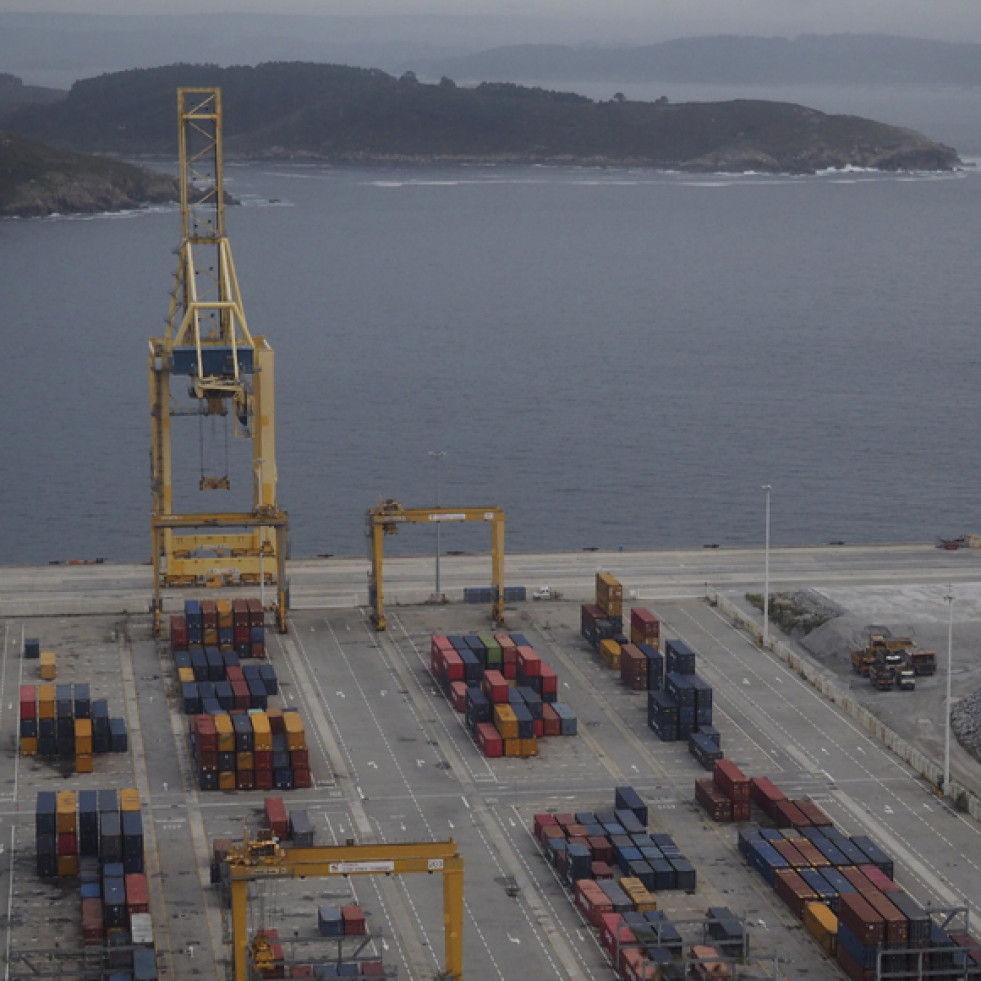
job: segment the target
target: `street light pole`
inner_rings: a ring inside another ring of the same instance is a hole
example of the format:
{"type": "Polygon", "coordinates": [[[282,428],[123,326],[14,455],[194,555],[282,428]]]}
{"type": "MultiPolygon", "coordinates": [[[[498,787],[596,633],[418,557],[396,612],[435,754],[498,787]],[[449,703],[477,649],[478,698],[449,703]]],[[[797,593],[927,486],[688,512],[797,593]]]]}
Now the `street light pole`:
{"type": "Polygon", "coordinates": [[[944,770],[943,783],[943,794],[949,797],[950,789],[950,753],[952,658],[953,603],[954,599],[951,583],[944,598],[948,605],[948,627],[947,662],[945,713],[944,770]]]}
{"type": "Polygon", "coordinates": [[[765,493],[765,548],[764,571],[763,618],[763,625],[762,644],[765,649],[768,645],[769,633],[769,561],[770,539],[770,511],[771,485],[761,485],[765,493]]]}
{"type": "MultiPolygon", "coordinates": [[[[440,555],[441,551],[440,542],[440,528],[441,522],[437,521],[436,526],[435,583],[435,594],[437,601],[441,595],[440,568],[440,555]]],[[[440,471],[442,458],[446,455],[446,451],[429,450],[429,455],[435,460],[436,468],[436,493],[435,506],[438,508],[440,504],[440,471]]]]}

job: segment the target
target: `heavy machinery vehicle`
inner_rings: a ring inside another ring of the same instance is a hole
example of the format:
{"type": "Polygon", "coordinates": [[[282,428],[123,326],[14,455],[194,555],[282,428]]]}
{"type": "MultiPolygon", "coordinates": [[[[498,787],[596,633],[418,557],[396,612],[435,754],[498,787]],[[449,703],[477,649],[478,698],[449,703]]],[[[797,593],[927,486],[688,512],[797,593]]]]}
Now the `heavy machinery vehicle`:
{"type": "Polygon", "coordinates": [[[194,585],[259,585],[263,593],[266,582],[277,587],[277,627],[285,631],[288,596],[285,574],[287,516],[276,501],[277,474],[275,444],[273,350],[264,337],[249,332],[225,227],[225,196],[223,180],[221,91],[216,88],[179,88],[178,93],[181,211],[181,240],[177,270],[164,336],[149,339],[149,373],[151,420],[151,522],[155,627],[161,628],[161,588],[194,585]],[[196,453],[174,456],[171,444],[175,418],[198,418],[201,463],[198,491],[232,492],[231,471],[236,470],[246,487],[240,497],[251,498],[251,510],[175,508],[175,475],[186,480],[196,453]],[[251,442],[251,458],[229,453],[229,429],[237,439],[251,442]],[[183,379],[184,391],[171,390],[174,379],[183,379]]]}
{"type": "Polygon", "coordinates": [[[283,848],[272,836],[251,840],[247,837],[226,854],[231,906],[234,981],[247,981],[250,954],[254,964],[269,964],[270,946],[263,936],[257,936],[250,948],[247,923],[247,894],[249,882],[281,878],[295,879],[371,875],[438,874],[442,876],[444,914],[445,976],[452,981],[462,981],[463,860],[454,841],[418,843],[378,844],[283,848]]]}
{"type": "Polygon", "coordinates": [[[879,690],[888,690],[894,687],[904,690],[916,690],[916,677],[935,674],[937,659],[936,652],[919,650],[910,637],[893,637],[878,633],[869,633],[869,643],[864,649],[851,651],[850,655],[853,671],[869,678],[873,687],[879,690]]]}

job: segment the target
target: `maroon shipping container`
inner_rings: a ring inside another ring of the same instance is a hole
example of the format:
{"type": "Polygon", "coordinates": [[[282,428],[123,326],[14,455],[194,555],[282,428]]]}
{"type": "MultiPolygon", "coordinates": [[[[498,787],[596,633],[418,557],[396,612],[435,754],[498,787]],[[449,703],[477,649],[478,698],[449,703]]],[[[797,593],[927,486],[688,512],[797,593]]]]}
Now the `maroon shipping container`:
{"type": "Polygon", "coordinates": [[[636,939],[633,933],[624,925],[625,921],[623,916],[618,913],[605,913],[600,918],[600,939],[612,958],[616,956],[618,945],[627,944],[636,945],[636,939]]]}
{"type": "Polygon", "coordinates": [[[251,641],[251,629],[247,624],[242,626],[236,625],[233,628],[233,641],[236,648],[242,645],[250,645],[251,641]]]}
{"type": "Polygon", "coordinates": [[[752,777],[750,781],[751,791],[751,800],[766,814],[771,818],[775,815],[773,810],[775,803],[786,799],[784,794],[777,788],[769,777],[752,777]]]}
{"type": "Polygon", "coordinates": [[[442,665],[441,676],[448,681],[465,680],[465,675],[463,662],[459,654],[455,651],[443,651],[441,661],[442,665]]]}
{"type": "Polygon", "coordinates": [[[798,918],[802,918],[805,903],[817,900],[817,896],[796,871],[789,869],[777,869],[774,873],[774,890],[777,895],[798,918]]]}
{"type": "Polygon", "coordinates": [[[853,885],[860,894],[864,895],[876,889],[876,887],[869,879],[859,867],[851,866],[846,866],[839,869],[852,886],[853,885]]]}
{"type": "Polygon", "coordinates": [[[560,812],[555,814],[556,821],[558,824],[564,827],[577,823],[574,814],[570,812],[560,812]]]}
{"type": "Polygon", "coordinates": [[[571,838],[581,838],[585,839],[587,836],[587,828],[583,825],[577,822],[572,822],[574,823],[564,825],[567,837],[571,838]]]}
{"type": "Polygon", "coordinates": [[[907,947],[909,937],[908,922],[905,915],[896,908],[880,890],[862,895],[866,900],[883,919],[885,926],[885,933],[884,942],[890,945],[907,947]]]}
{"type": "Polygon", "coordinates": [[[733,803],[724,795],[711,778],[695,781],[695,800],[715,821],[724,822],[733,821],[733,803]]]}
{"type": "Polygon", "coordinates": [[[804,857],[793,842],[784,839],[782,840],[774,840],[770,842],[773,847],[787,862],[791,868],[796,869],[809,867],[809,863],[804,857]]]}
{"type": "Polygon", "coordinates": [[[581,632],[592,635],[596,621],[606,618],[603,611],[597,604],[581,604],[581,632]]]}
{"type": "Polygon", "coordinates": [[[171,651],[180,652],[188,651],[188,633],[186,621],[184,615],[172,615],[169,622],[170,630],[171,651]]]}
{"type": "Polygon", "coordinates": [[[732,802],[732,820],[735,822],[748,822],[751,818],[751,802],[748,800],[737,800],[732,802]]]}
{"type": "Polygon", "coordinates": [[[575,904],[586,917],[590,924],[595,927],[600,927],[602,916],[613,913],[613,903],[596,882],[590,879],[581,879],[576,881],[575,896],[575,904]]]}
{"type": "Polygon", "coordinates": [[[542,831],[546,826],[551,827],[555,827],[556,823],[554,814],[548,813],[538,813],[533,816],[534,837],[541,842],[543,839],[542,831]]]}
{"type": "Polygon", "coordinates": [[[541,689],[541,695],[557,694],[558,680],[556,672],[546,663],[542,662],[540,669],[541,689]]]}
{"type": "Polygon", "coordinates": [[[450,700],[455,711],[462,714],[465,710],[468,687],[465,681],[453,681],[450,686],[450,700]]]}
{"type": "Polygon", "coordinates": [[[882,917],[869,902],[867,897],[857,893],[841,893],[839,897],[839,920],[851,930],[863,945],[873,947],[883,943],[885,939],[885,924],[882,917]]]}
{"type": "Polygon", "coordinates": [[[830,827],[833,823],[821,808],[808,798],[801,798],[799,799],[793,799],[792,803],[800,810],[811,826],[818,827],[830,827]]]}
{"type": "Polygon", "coordinates": [[[265,614],[262,603],[259,598],[251,598],[246,601],[249,614],[249,627],[254,627],[263,626],[265,621],[265,614]]]}
{"type": "Polygon", "coordinates": [[[808,866],[816,868],[825,868],[830,866],[830,862],[811,841],[801,838],[794,838],[793,843],[804,858],[808,866]]]}
{"type": "Polygon", "coordinates": [[[307,789],[312,787],[312,774],[309,767],[293,765],[293,784],[295,789],[307,789]]]}
{"type": "Polygon", "coordinates": [[[57,835],[57,854],[59,857],[66,856],[73,856],[78,854],[78,837],[76,833],[72,832],[59,832],[57,835]]]}
{"type": "Polygon", "coordinates": [[[360,906],[352,905],[341,907],[344,936],[363,936],[367,933],[365,916],[360,906]]]}
{"type": "Polygon", "coordinates": [[[193,716],[191,722],[196,734],[196,744],[200,753],[216,753],[218,749],[217,742],[217,736],[213,717],[205,714],[193,716]]]}
{"type": "Polygon", "coordinates": [[[144,873],[132,873],[125,875],[124,881],[128,917],[141,913],[149,913],[149,902],[147,882],[144,873]]]}
{"type": "Polygon", "coordinates": [[[614,872],[612,867],[609,863],[601,861],[593,861],[591,864],[591,870],[592,878],[598,881],[610,879],[614,878],[614,872]]]}
{"type": "Polygon", "coordinates": [[[621,645],[620,668],[621,681],[632,690],[641,691],[647,691],[648,660],[635,644],[621,645]]]}
{"type": "Polygon", "coordinates": [[[247,711],[251,706],[251,693],[247,682],[242,679],[230,681],[230,685],[233,696],[233,709],[239,711],[247,711]]]}
{"type": "Polygon", "coordinates": [[[981,945],[978,940],[968,933],[950,933],[950,938],[958,947],[968,949],[968,956],[973,964],[981,964],[981,945]]]}
{"type": "Polygon", "coordinates": [[[309,749],[299,749],[290,751],[290,766],[293,768],[309,768],[309,749]]]}
{"type": "Polygon", "coordinates": [[[236,774],[236,789],[243,790],[250,790],[254,789],[254,770],[237,769],[236,774]]]}
{"type": "Polygon", "coordinates": [[[204,630],[213,629],[217,630],[219,625],[216,600],[200,600],[200,605],[204,630]]]}
{"type": "Polygon", "coordinates": [[[249,613],[247,600],[243,599],[234,599],[232,602],[232,609],[233,629],[236,627],[249,627],[249,613]]]}
{"type": "Polygon", "coordinates": [[[713,770],[713,779],[715,783],[730,800],[750,800],[750,781],[733,761],[726,759],[714,761],[713,770]]]}
{"type": "Polygon", "coordinates": [[[773,811],[770,816],[778,828],[796,827],[797,828],[810,826],[808,820],[796,805],[791,800],[782,800],[773,802],[773,811]]]}
{"type": "Polygon", "coordinates": [[[603,836],[589,836],[587,839],[587,845],[590,850],[592,861],[604,862],[609,864],[614,861],[614,851],[611,843],[607,837],[603,836]]]}
{"type": "Polygon", "coordinates": [[[101,946],[104,941],[103,915],[102,900],[98,898],[86,898],[81,901],[81,916],[84,942],[84,946],[101,946]]]}
{"type": "Polygon", "coordinates": [[[264,798],[264,807],[266,823],[269,829],[281,840],[287,839],[289,835],[289,825],[287,812],[283,798],[278,796],[264,798]]]}
{"type": "Polygon", "coordinates": [[[630,618],[630,639],[633,644],[647,643],[656,648],[659,644],[660,634],[660,622],[657,616],[645,608],[632,608],[630,618]]]}

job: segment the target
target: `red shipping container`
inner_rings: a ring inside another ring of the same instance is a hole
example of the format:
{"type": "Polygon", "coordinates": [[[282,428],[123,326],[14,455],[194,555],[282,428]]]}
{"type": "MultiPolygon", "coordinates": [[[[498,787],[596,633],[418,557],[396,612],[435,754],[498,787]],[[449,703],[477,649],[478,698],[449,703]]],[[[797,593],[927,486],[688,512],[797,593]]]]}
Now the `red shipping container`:
{"type": "Polygon", "coordinates": [[[464,665],[458,653],[452,650],[442,652],[442,676],[448,681],[465,681],[464,665]]]}
{"type": "Polygon", "coordinates": [[[258,659],[264,659],[266,655],[264,642],[260,641],[253,641],[251,644],[251,657],[258,659]]]}
{"type": "Polygon", "coordinates": [[[636,938],[630,929],[626,927],[624,917],[618,913],[607,913],[600,916],[600,939],[604,946],[613,958],[617,956],[618,945],[629,944],[636,944],[636,938]]]}
{"type": "Polygon", "coordinates": [[[885,924],[882,917],[869,902],[867,897],[857,893],[841,893],[839,897],[838,917],[855,935],[863,945],[873,947],[885,941],[885,924]]]}
{"type": "Polygon", "coordinates": [[[273,774],[271,769],[257,769],[254,771],[254,789],[259,790],[270,790],[273,786],[273,774]]]}
{"type": "Polygon", "coordinates": [[[172,651],[182,652],[187,650],[188,642],[188,631],[185,617],[182,615],[172,615],[169,622],[170,628],[170,639],[172,651]]]}
{"type": "Polygon", "coordinates": [[[633,644],[647,643],[657,648],[660,637],[660,622],[657,616],[647,609],[643,608],[632,608],[630,618],[630,637],[633,644]]]}
{"type": "Polygon", "coordinates": [[[633,948],[626,948],[621,951],[620,964],[620,972],[624,981],[656,981],[662,976],[660,968],[644,954],[641,950],[633,948]]]}
{"type": "Polygon", "coordinates": [[[805,860],[810,867],[818,868],[829,867],[831,863],[819,850],[814,844],[804,838],[799,839],[794,839],[794,843],[805,860]]]}
{"type": "Polygon", "coordinates": [[[242,667],[239,665],[228,665],[225,670],[226,680],[231,683],[244,680],[244,673],[242,667]]]}
{"type": "Polygon", "coordinates": [[[236,648],[242,645],[249,645],[251,642],[251,631],[248,625],[239,626],[237,625],[233,627],[233,641],[236,648]]]}
{"type": "Polygon", "coordinates": [[[141,913],[149,913],[149,903],[147,881],[144,873],[132,873],[125,875],[124,882],[128,917],[141,913]]]}
{"type": "Polygon", "coordinates": [[[858,867],[859,871],[865,876],[874,887],[884,893],[900,890],[900,886],[877,866],[873,865],[863,865],[858,867]]]}
{"type": "Polygon", "coordinates": [[[558,677],[555,671],[547,664],[543,662],[540,669],[541,687],[541,695],[557,694],[558,682],[558,677]]]}
{"type": "Polygon", "coordinates": [[[230,683],[233,696],[233,709],[239,711],[247,711],[251,706],[251,694],[249,688],[248,683],[243,680],[237,680],[230,683]]]}
{"type": "Polygon", "coordinates": [[[262,603],[259,598],[248,598],[247,604],[249,615],[249,627],[263,626],[265,621],[265,614],[262,603]]]}
{"type": "Polygon", "coordinates": [[[501,643],[502,659],[502,665],[515,665],[517,661],[517,646],[508,638],[507,644],[501,643]]]}
{"type": "Polygon", "coordinates": [[[289,831],[288,815],[283,798],[278,796],[264,798],[264,808],[267,827],[278,837],[283,841],[288,837],[289,831]]]}
{"type": "Polygon", "coordinates": [[[541,738],[545,735],[544,728],[544,718],[540,719],[533,719],[533,733],[536,738],[541,738]]]}
{"type": "Polygon", "coordinates": [[[232,601],[232,607],[233,627],[245,626],[249,626],[249,613],[247,600],[243,599],[236,599],[232,601]]]}
{"type": "Polygon", "coordinates": [[[218,770],[218,754],[217,750],[213,751],[202,750],[199,748],[197,754],[197,763],[200,770],[205,771],[218,770]]]}
{"type": "Polygon", "coordinates": [[[73,856],[78,854],[78,841],[77,834],[73,832],[59,832],[57,835],[57,852],[58,856],[73,856]]]}
{"type": "Polygon", "coordinates": [[[312,777],[310,767],[293,766],[293,783],[295,789],[306,789],[312,787],[312,777]]]}
{"type": "Polygon", "coordinates": [[[343,924],[344,936],[362,936],[366,934],[366,922],[364,914],[360,906],[352,905],[341,907],[341,913],[343,924]]]}
{"type": "Polygon", "coordinates": [[[307,979],[315,977],[314,973],[314,969],[312,965],[292,965],[290,969],[290,977],[294,979],[307,979]]]}
{"type": "Polygon", "coordinates": [[[254,788],[254,771],[240,769],[236,771],[236,789],[243,790],[250,790],[254,788]]]}
{"type": "Polygon", "coordinates": [[[863,895],[869,904],[883,919],[885,927],[885,944],[903,947],[908,946],[909,939],[908,922],[906,916],[895,907],[882,892],[877,890],[863,895]]]}
{"type": "Polygon", "coordinates": [[[614,878],[614,871],[609,863],[597,860],[591,863],[591,870],[592,878],[596,880],[604,880],[614,878]]]}
{"type": "Polygon", "coordinates": [[[309,749],[298,749],[290,751],[290,765],[294,768],[300,767],[305,768],[309,767],[309,749]]]}
{"type": "Polygon", "coordinates": [[[530,647],[518,647],[516,659],[519,671],[526,677],[540,677],[542,662],[540,656],[530,647]]]}
{"type": "Polygon", "coordinates": [[[859,867],[851,866],[848,866],[838,869],[859,893],[864,895],[877,889],[859,867]]]}
{"type": "Polygon", "coordinates": [[[612,902],[603,890],[592,879],[581,879],[576,881],[575,894],[575,904],[586,917],[589,923],[595,927],[600,927],[601,917],[613,912],[612,902]]]}
{"type": "Polygon", "coordinates": [[[732,803],[732,820],[735,822],[746,822],[750,820],[751,816],[751,802],[748,800],[734,800],[732,803]]]}
{"type": "Polygon", "coordinates": [[[255,769],[271,770],[272,766],[272,750],[258,750],[254,752],[254,765],[255,769]]]}
{"type": "Polygon", "coordinates": [[[732,760],[725,759],[714,761],[713,770],[713,779],[715,783],[730,800],[750,800],[750,785],[749,780],[732,760]]]}
{"type": "Polygon", "coordinates": [[[561,720],[552,706],[548,703],[543,703],[542,712],[543,731],[545,736],[557,736],[561,734],[561,720]]]}
{"type": "Polygon", "coordinates": [[[216,601],[207,599],[200,601],[200,605],[203,624],[205,629],[217,629],[219,625],[217,607],[216,601]]]}
{"type": "Polygon", "coordinates": [[[477,724],[477,738],[478,746],[483,754],[489,758],[495,758],[503,756],[504,749],[503,740],[493,723],[486,722],[477,724]]]}
{"type": "Polygon", "coordinates": [[[481,684],[482,689],[493,704],[506,704],[509,699],[509,687],[504,676],[499,670],[489,669],[484,674],[481,684]]]}
{"type": "Polygon", "coordinates": [[[981,945],[977,939],[968,933],[949,933],[950,939],[959,947],[968,949],[968,957],[973,964],[981,964],[981,945]]]}
{"type": "Polygon", "coordinates": [[[516,680],[517,674],[517,665],[515,661],[502,663],[501,672],[507,681],[516,680]]]}
{"type": "Polygon", "coordinates": [[[32,685],[20,686],[20,719],[31,720],[36,719],[36,687],[32,685]]]}
{"type": "Polygon", "coordinates": [[[431,634],[431,643],[430,647],[431,657],[442,650],[452,650],[452,644],[447,636],[431,634]]]}

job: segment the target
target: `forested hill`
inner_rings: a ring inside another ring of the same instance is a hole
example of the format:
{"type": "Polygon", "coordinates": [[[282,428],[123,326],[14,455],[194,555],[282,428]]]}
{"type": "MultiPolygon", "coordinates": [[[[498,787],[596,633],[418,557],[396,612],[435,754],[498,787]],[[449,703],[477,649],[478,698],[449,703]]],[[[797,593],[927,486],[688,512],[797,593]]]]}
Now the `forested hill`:
{"type": "Polygon", "coordinates": [[[411,72],[397,78],[382,71],[321,64],[278,62],[251,67],[173,66],[108,74],[75,83],[65,99],[55,104],[21,108],[0,116],[0,126],[28,138],[82,151],[174,156],[176,152],[176,88],[220,85],[223,99],[225,151],[228,156],[288,158],[360,163],[473,161],[620,164],[700,171],[808,172],[831,167],[857,166],[885,169],[950,169],[959,163],[956,152],[908,130],[850,116],[834,116],[791,104],[743,100],[721,103],[680,104],[632,102],[619,97],[601,103],[573,94],[497,82],[462,88],[445,77],[439,84],[421,84],[411,72]]]}

